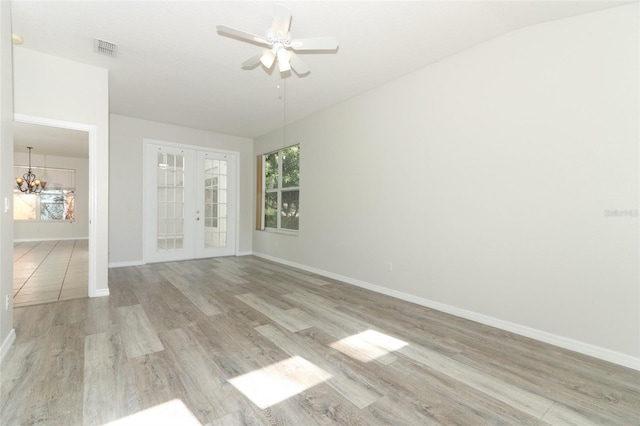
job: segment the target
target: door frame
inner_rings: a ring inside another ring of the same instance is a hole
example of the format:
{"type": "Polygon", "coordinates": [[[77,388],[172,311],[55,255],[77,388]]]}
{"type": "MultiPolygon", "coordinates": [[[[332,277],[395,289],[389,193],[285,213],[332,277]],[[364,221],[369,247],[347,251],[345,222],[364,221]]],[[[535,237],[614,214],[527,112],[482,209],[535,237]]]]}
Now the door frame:
{"type": "MultiPolygon", "coordinates": [[[[154,139],[148,138],[143,138],[142,175],[144,180],[149,172],[147,158],[146,159],[148,145],[152,144],[157,145],[163,145],[168,147],[198,151],[203,151],[221,154],[233,155],[235,159],[235,179],[236,183],[234,208],[235,208],[235,231],[234,244],[235,244],[234,253],[235,257],[239,255],[239,244],[240,214],[239,210],[240,206],[240,151],[235,151],[209,147],[200,145],[192,145],[154,139]]],[[[143,233],[143,258],[145,263],[150,263],[150,255],[148,252],[148,242],[150,238],[150,230],[146,220],[149,210],[152,206],[147,201],[150,196],[149,190],[146,185],[142,185],[143,187],[142,229],[143,233]]]]}
{"type": "MultiPolygon", "coordinates": [[[[105,295],[97,293],[97,272],[98,268],[97,247],[107,246],[109,241],[98,241],[98,230],[100,226],[106,226],[108,225],[99,223],[97,212],[97,200],[96,193],[98,186],[97,163],[98,165],[97,150],[97,126],[83,123],[65,121],[16,113],[14,115],[14,121],[27,124],[32,124],[87,132],[88,136],[89,152],[89,212],[88,252],[89,259],[88,266],[89,271],[88,278],[88,297],[95,297],[105,295]]],[[[106,264],[108,263],[108,258],[101,261],[106,264]]],[[[107,253],[104,249],[102,252],[107,253]]]]}

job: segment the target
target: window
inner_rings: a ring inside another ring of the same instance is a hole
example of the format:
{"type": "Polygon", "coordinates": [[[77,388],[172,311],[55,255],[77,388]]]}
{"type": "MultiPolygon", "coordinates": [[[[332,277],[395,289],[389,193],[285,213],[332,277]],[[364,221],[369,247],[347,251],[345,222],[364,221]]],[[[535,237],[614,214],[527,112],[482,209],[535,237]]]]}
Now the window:
{"type": "MultiPolygon", "coordinates": [[[[31,193],[24,193],[14,188],[14,220],[23,221],[75,221],[75,170],[69,169],[38,168],[32,167],[37,176],[47,183],[46,189],[37,194],[31,193]]],[[[17,177],[23,175],[27,170],[27,166],[16,166],[13,171],[17,177]]]]}
{"type": "Polygon", "coordinates": [[[297,145],[257,157],[260,174],[258,176],[258,188],[262,189],[258,197],[258,229],[272,229],[292,231],[299,230],[300,193],[299,178],[300,147],[297,145]]]}

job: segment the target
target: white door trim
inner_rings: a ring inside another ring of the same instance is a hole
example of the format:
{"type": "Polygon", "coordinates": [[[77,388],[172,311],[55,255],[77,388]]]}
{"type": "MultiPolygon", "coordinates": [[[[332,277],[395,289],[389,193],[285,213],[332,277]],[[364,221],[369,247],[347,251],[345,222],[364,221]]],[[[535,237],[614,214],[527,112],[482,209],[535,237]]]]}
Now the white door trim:
{"type": "MultiPolygon", "coordinates": [[[[98,241],[98,232],[99,226],[107,226],[107,224],[100,224],[98,220],[96,191],[98,187],[97,164],[98,160],[97,155],[97,126],[83,123],[65,121],[16,113],[14,115],[14,121],[29,124],[33,124],[66,129],[84,131],[88,133],[89,153],[89,260],[88,297],[102,296],[104,294],[97,294],[97,267],[98,263],[97,254],[97,247],[107,246],[109,241],[98,241]]],[[[104,263],[108,264],[108,259],[103,259],[104,263]]],[[[107,249],[101,252],[107,253],[107,249]]]]}
{"type": "MultiPolygon", "coordinates": [[[[215,148],[199,145],[192,145],[160,140],[159,139],[143,138],[143,165],[142,169],[143,177],[147,177],[148,167],[146,159],[147,148],[149,144],[158,145],[163,145],[169,147],[216,153],[233,155],[235,159],[236,188],[235,201],[235,255],[239,256],[239,245],[240,215],[239,211],[240,203],[240,189],[241,185],[240,178],[240,151],[235,151],[215,148]]],[[[150,263],[150,257],[147,246],[149,229],[146,220],[150,206],[146,201],[148,197],[148,189],[143,184],[143,206],[142,210],[143,224],[142,228],[143,234],[143,255],[144,263],[150,263]]]]}

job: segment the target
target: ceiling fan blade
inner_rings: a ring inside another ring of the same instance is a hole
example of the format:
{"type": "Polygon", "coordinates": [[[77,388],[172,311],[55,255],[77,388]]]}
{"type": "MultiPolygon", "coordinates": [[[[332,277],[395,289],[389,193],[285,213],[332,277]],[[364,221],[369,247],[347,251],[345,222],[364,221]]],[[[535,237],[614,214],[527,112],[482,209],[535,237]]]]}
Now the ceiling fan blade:
{"type": "Polygon", "coordinates": [[[263,56],[264,52],[262,52],[255,55],[253,56],[242,63],[242,68],[253,68],[260,64],[262,55],[263,56]]]}
{"type": "Polygon", "coordinates": [[[274,18],[272,26],[273,32],[274,37],[278,39],[282,39],[286,38],[289,32],[291,20],[291,13],[289,9],[283,5],[279,4],[274,4],[273,8],[274,14],[274,18]]]}
{"type": "Polygon", "coordinates": [[[301,39],[296,39],[292,40],[291,44],[291,48],[295,50],[336,50],[338,47],[338,43],[336,38],[332,36],[326,36],[324,37],[317,37],[301,39]]]}
{"type": "Polygon", "coordinates": [[[293,70],[299,75],[309,74],[310,70],[304,61],[297,55],[294,52],[288,51],[290,57],[289,62],[293,70]]]}
{"type": "Polygon", "coordinates": [[[265,45],[270,46],[270,43],[262,38],[252,34],[223,25],[218,25],[216,28],[220,34],[242,39],[242,40],[265,45]]]}

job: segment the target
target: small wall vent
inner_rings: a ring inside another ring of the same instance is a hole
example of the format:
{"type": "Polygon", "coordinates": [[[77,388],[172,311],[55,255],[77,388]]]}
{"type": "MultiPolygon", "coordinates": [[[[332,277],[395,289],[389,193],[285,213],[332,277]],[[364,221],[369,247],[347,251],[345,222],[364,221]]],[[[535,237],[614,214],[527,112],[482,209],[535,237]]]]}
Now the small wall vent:
{"type": "Polygon", "coordinates": [[[118,46],[116,44],[103,40],[95,38],[94,41],[94,52],[115,58],[117,55],[117,50],[118,46]]]}

